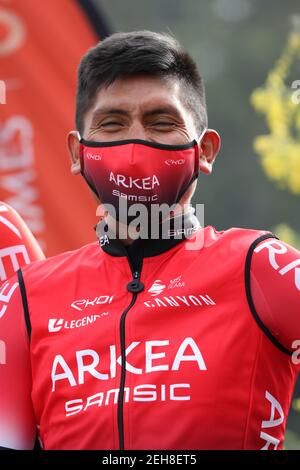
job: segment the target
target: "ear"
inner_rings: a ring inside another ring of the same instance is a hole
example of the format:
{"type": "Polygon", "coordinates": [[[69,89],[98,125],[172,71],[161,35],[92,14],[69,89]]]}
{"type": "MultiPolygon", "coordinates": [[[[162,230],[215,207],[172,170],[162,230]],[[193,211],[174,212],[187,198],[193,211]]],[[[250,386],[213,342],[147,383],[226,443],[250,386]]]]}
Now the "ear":
{"type": "Polygon", "coordinates": [[[81,170],[80,157],[80,151],[79,135],[77,131],[73,130],[74,131],[70,131],[67,137],[67,145],[69,152],[71,160],[71,172],[74,176],[75,175],[79,174],[81,170]]]}
{"type": "Polygon", "coordinates": [[[212,129],[208,129],[203,136],[199,144],[200,155],[199,158],[199,167],[202,172],[209,175],[212,171],[212,167],[215,160],[219,152],[221,145],[221,140],[220,136],[216,131],[212,129]]]}

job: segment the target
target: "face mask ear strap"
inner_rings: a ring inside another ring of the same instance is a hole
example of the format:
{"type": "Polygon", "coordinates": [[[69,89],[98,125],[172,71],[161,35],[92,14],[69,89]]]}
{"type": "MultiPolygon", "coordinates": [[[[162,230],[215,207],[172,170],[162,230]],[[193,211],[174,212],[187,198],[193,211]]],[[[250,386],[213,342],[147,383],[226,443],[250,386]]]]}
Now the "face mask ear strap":
{"type": "Polygon", "coordinates": [[[79,150],[80,160],[81,174],[84,179],[90,188],[95,194],[97,197],[98,199],[99,197],[99,196],[95,188],[92,183],[91,184],[85,174],[84,167],[84,156],[83,154],[84,150],[82,140],[83,140],[79,132],[80,131],[76,131],[79,142],[79,150]]]}
{"type": "Polygon", "coordinates": [[[200,144],[203,137],[207,130],[207,128],[204,128],[198,138],[194,139],[195,146],[194,144],[194,146],[196,154],[195,167],[195,173],[199,174],[198,173],[199,171],[198,164],[199,166],[199,162],[198,160],[200,156],[201,152],[200,144]]]}
{"type": "Polygon", "coordinates": [[[77,135],[79,142],[79,151],[80,161],[81,173],[83,177],[84,175],[84,163],[83,152],[83,148],[82,139],[80,134],[77,130],[77,135]]]}

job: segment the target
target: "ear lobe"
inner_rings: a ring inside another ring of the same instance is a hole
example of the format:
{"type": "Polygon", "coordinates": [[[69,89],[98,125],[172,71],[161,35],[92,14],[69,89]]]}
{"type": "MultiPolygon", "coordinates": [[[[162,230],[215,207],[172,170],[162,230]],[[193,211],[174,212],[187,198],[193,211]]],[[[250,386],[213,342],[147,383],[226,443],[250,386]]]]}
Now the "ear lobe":
{"type": "Polygon", "coordinates": [[[80,162],[76,162],[78,163],[72,163],[71,166],[71,171],[72,175],[76,175],[81,173],[81,167],[80,162]]]}
{"type": "Polygon", "coordinates": [[[67,137],[67,145],[70,156],[71,162],[71,167],[70,169],[72,174],[75,175],[80,174],[81,170],[80,155],[80,144],[78,134],[79,136],[78,132],[73,130],[74,131],[70,131],[67,137]]]}

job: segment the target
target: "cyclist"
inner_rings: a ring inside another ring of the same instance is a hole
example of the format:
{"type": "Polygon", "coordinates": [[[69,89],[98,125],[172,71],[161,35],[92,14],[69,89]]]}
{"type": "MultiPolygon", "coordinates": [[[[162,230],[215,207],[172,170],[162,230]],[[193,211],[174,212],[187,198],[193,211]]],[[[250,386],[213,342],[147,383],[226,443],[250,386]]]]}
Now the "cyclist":
{"type": "Polygon", "coordinates": [[[210,174],[220,147],[218,132],[208,128],[203,81],[192,58],[172,36],[147,31],[113,34],[87,52],[79,66],[76,111],[76,129],[68,135],[72,174],[84,177],[103,209],[97,230],[98,240],[77,250],[33,263],[21,269],[6,285],[6,292],[12,291],[5,314],[1,320],[1,331],[11,352],[6,365],[1,367],[1,445],[6,448],[29,449],[33,447],[37,429],[42,446],[48,449],[281,449],[290,402],[299,367],[300,309],[300,253],[267,231],[235,228],[224,231],[200,225],[189,204],[197,183],[198,173],[210,174]],[[152,212],[154,205],[164,205],[170,209],[160,217],[156,237],[148,229],[157,229],[152,212]],[[132,214],[138,204],[141,216],[132,214]]]}

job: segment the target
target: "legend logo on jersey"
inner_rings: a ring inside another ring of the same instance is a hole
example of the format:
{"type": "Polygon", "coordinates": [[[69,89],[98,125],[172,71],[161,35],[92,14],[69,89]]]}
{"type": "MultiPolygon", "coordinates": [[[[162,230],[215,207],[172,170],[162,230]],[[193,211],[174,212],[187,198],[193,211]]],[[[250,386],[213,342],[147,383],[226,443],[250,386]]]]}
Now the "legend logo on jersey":
{"type": "Polygon", "coordinates": [[[85,316],[79,319],[73,320],[65,320],[61,318],[60,319],[50,318],[48,324],[48,331],[51,333],[57,332],[63,329],[67,329],[65,330],[80,328],[91,324],[94,323],[101,318],[106,316],[110,313],[108,312],[102,312],[104,313],[85,316]]]}
{"type": "Polygon", "coordinates": [[[64,319],[49,319],[48,326],[48,331],[51,332],[55,332],[60,331],[63,326],[64,319]]]}

